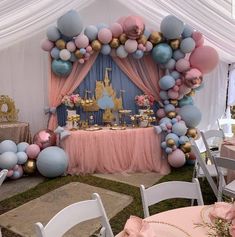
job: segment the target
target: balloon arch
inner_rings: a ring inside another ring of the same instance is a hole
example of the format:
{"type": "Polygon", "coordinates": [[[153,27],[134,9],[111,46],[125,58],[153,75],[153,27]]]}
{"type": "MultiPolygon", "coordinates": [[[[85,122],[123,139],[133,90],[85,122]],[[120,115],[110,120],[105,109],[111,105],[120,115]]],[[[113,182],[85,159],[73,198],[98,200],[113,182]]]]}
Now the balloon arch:
{"type": "Polygon", "coordinates": [[[129,55],[138,60],[147,54],[151,54],[153,59],[161,68],[165,69],[165,75],[159,80],[160,94],[161,101],[157,101],[162,107],[156,111],[159,121],[159,125],[155,127],[157,133],[163,133],[165,138],[161,145],[162,148],[167,155],[169,164],[174,167],[179,167],[183,165],[191,150],[191,145],[188,139],[197,137],[197,129],[195,128],[199,123],[201,119],[201,114],[198,108],[193,105],[192,95],[198,90],[203,87],[203,75],[213,70],[216,66],[218,62],[218,55],[215,49],[209,46],[203,46],[204,39],[202,34],[172,15],[166,16],[162,21],[160,27],[161,32],[153,31],[149,31],[145,26],[144,22],[140,16],[134,16],[122,17],[116,22],[109,26],[104,24],[92,25],[87,26],[82,34],[83,28],[82,21],[76,11],[71,10],[57,20],[57,26],[52,26],[47,29],[47,39],[43,40],[41,46],[43,50],[50,52],[52,59],[51,67],[53,72],[60,77],[67,77],[70,73],[72,69],[72,65],[76,60],[81,64],[85,63],[93,52],[100,52],[105,55],[111,55],[121,58],[125,58],[129,55]]]}

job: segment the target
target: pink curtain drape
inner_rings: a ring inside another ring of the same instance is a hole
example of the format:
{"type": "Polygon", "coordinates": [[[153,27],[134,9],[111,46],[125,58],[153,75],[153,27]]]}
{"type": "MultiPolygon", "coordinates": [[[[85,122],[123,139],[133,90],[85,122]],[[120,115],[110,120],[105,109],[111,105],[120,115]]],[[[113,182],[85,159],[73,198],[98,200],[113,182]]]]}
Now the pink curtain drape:
{"type": "Polygon", "coordinates": [[[112,57],[115,62],[120,68],[132,81],[135,85],[141,89],[144,93],[153,95],[156,101],[160,99],[159,95],[160,89],[158,83],[160,77],[163,76],[163,72],[156,64],[153,60],[151,56],[152,55],[147,55],[140,59],[135,59],[131,57],[128,57],[123,59],[116,57],[112,57]]]}
{"type": "MultiPolygon", "coordinates": [[[[71,94],[80,84],[88,73],[90,69],[94,63],[99,53],[95,53],[91,55],[91,57],[86,62],[85,64],[80,64],[77,62],[74,63],[72,71],[68,77],[66,78],[61,78],[52,73],[51,69],[49,69],[50,80],[49,81],[49,104],[50,108],[59,106],[61,103],[62,97],[67,94],[71,94]]],[[[53,130],[56,128],[57,124],[57,118],[56,114],[51,114],[49,121],[48,128],[53,130]]]]}

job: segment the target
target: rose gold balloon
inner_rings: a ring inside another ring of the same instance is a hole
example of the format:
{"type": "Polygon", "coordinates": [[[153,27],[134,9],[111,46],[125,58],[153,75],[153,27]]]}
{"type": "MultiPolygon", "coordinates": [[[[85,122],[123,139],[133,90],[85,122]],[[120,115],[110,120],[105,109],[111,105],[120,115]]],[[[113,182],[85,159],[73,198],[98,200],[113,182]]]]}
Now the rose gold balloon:
{"type": "Polygon", "coordinates": [[[33,139],[33,143],[38,145],[39,146],[41,150],[47,147],[51,146],[55,146],[56,144],[56,135],[53,131],[48,129],[43,129],[45,130],[41,130],[34,135],[33,139]]]}

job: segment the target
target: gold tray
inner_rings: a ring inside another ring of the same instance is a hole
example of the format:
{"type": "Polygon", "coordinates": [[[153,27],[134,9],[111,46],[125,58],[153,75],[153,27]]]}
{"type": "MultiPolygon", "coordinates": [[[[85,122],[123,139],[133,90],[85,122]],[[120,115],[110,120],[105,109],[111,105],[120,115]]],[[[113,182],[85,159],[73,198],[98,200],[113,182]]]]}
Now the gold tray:
{"type": "Polygon", "coordinates": [[[126,128],[127,127],[122,127],[118,126],[120,127],[110,127],[110,130],[125,130],[126,128]]]}
{"type": "Polygon", "coordinates": [[[84,129],[86,131],[95,131],[102,130],[102,127],[92,127],[84,129]]]}

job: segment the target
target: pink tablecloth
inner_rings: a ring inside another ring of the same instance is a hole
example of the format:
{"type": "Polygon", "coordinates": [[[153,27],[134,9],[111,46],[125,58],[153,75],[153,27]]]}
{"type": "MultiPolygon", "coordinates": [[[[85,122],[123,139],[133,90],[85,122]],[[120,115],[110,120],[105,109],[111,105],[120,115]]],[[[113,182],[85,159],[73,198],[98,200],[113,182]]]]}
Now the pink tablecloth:
{"type": "MultiPolygon", "coordinates": [[[[202,223],[202,213],[206,213],[208,206],[192,206],[194,207],[189,207],[176,209],[160,213],[149,217],[144,220],[150,223],[151,228],[153,229],[156,234],[156,236],[167,237],[208,237],[208,230],[204,227],[196,227],[195,224],[202,223]]],[[[115,237],[123,237],[123,232],[121,232],[115,237]]],[[[207,217],[206,220],[207,222],[207,217]]]]}
{"type": "Polygon", "coordinates": [[[114,131],[114,130],[105,129],[97,131],[86,131],[80,130],[76,131],[72,131],[70,136],[64,139],[61,144],[64,150],[68,153],[69,161],[68,174],[102,173],[111,173],[127,171],[152,171],[159,172],[162,174],[166,174],[170,172],[170,168],[165,158],[163,157],[160,145],[160,136],[156,134],[153,127],[148,128],[140,128],[121,130],[114,131]]]}

